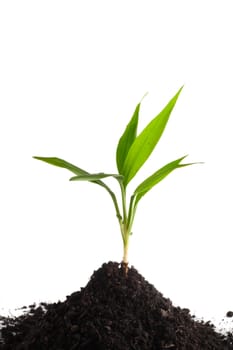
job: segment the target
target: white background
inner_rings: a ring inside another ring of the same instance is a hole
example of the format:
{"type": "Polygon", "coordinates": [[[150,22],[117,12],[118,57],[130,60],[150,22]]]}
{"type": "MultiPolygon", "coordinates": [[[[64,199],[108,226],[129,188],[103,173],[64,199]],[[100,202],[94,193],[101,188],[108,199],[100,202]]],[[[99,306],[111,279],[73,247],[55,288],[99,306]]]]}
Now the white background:
{"type": "MultiPolygon", "coordinates": [[[[109,196],[102,188],[89,183],[71,183],[67,180],[72,174],[65,170],[50,166],[32,159],[32,155],[61,157],[91,172],[116,172],[115,151],[118,140],[139,101],[145,93],[149,92],[142,104],[139,126],[140,130],[158,113],[181,86],[185,85],[163,136],[154,153],[129,187],[129,193],[147,176],[166,163],[189,153],[188,161],[204,161],[205,165],[197,165],[176,171],[150,192],[139,205],[130,246],[130,261],[144,277],[176,305],[189,308],[198,315],[207,318],[220,317],[233,308],[232,257],[232,208],[233,188],[232,184],[233,114],[232,102],[233,70],[232,37],[233,29],[231,1],[47,1],[0,1],[0,8],[0,229],[0,308],[10,309],[34,302],[64,300],[65,296],[85,286],[93,271],[109,260],[120,261],[122,257],[122,243],[113,205],[109,196]]],[[[116,188],[115,181],[109,179],[108,184],[116,188]]]]}

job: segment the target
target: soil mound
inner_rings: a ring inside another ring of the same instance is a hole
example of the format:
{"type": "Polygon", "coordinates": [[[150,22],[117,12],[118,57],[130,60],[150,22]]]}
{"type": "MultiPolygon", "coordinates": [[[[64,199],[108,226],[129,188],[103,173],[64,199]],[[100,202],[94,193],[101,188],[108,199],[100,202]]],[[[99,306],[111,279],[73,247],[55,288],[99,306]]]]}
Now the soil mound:
{"type": "Polygon", "coordinates": [[[224,335],[216,332],[210,323],[198,322],[190,314],[189,310],[173,306],[171,301],[167,299],[150,284],[131,266],[126,276],[124,266],[110,261],[94,272],[86,287],[68,296],[65,301],[52,304],[43,303],[38,307],[32,307],[28,313],[16,318],[2,318],[5,326],[1,331],[3,342],[0,346],[0,350],[142,350],[199,350],[233,350],[233,334],[224,335]]]}

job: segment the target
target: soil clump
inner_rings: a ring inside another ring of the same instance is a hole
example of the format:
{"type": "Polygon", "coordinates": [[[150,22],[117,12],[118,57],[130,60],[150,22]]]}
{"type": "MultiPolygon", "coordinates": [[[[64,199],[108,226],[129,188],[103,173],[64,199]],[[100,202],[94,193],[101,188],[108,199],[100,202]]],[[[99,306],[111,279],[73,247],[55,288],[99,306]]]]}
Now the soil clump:
{"type": "Polygon", "coordinates": [[[0,331],[2,335],[2,342],[0,346],[0,350],[233,350],[233,334],[224,335],[215,331],[214,326],[209,322],[196,321],[188,310],[173,306],[171,301],[166,298],[141,276],[134,267],[129,267],[126,277],[124,268],[121,264],[110,262],[102,265],[100,269],[94,272],[85,288],[68,296],[65,301],[51,304],[43,303],[38,306],[31,306],[30,311],[23,315],[15,318],[0,317],[4,326],[0,331]]]}

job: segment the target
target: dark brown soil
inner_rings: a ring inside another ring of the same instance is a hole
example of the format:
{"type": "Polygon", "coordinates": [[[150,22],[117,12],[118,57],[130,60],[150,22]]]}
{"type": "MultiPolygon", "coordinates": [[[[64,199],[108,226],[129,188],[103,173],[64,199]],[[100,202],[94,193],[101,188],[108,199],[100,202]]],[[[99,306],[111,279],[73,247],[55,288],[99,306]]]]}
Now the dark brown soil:
{"type": "Polygon", "coordinates": [[[190,315],[189,310],[176,307],[141,276],[133,267],[129,268],[127,276],[123,267],[117,263],[110,262],[94,272],[87,286],[67,297],[65,301],[52,304],[43,304],[38,307],[32,307],[29,313],[14,319],[2,318],[5,326],[1,331],[4,344],[0,345],[0,350],[130,350],[198,350],[228,350],[233,349],[233,334],[225,336],[216,332],[210,323],[198,322],[190,315]]]}

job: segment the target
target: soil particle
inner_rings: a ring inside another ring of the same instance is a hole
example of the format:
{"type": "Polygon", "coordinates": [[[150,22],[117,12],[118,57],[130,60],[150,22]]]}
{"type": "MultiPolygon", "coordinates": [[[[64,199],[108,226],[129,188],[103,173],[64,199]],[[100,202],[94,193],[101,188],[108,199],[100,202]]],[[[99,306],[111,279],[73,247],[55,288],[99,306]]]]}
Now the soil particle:
{"type": "Polygon", "coordinates": [[[52,304],[43,303],[39,306],[32,305],[28,313],[16,318],[0,318],[4,325],[2,329],[2,344],[0,344],[0,350],[143,350],[233,350],[233,334],[224,335],[215,331],[214,326],[209,322],[196,321],[190,314],[189,310],[173,306],[171,301],[166,298],[144,279],[133,267],[128,267],[127,276],[123,265],[113,262],[109,262],[93,273],[86,287],[68,296],[65,301],[52,304]]]}

